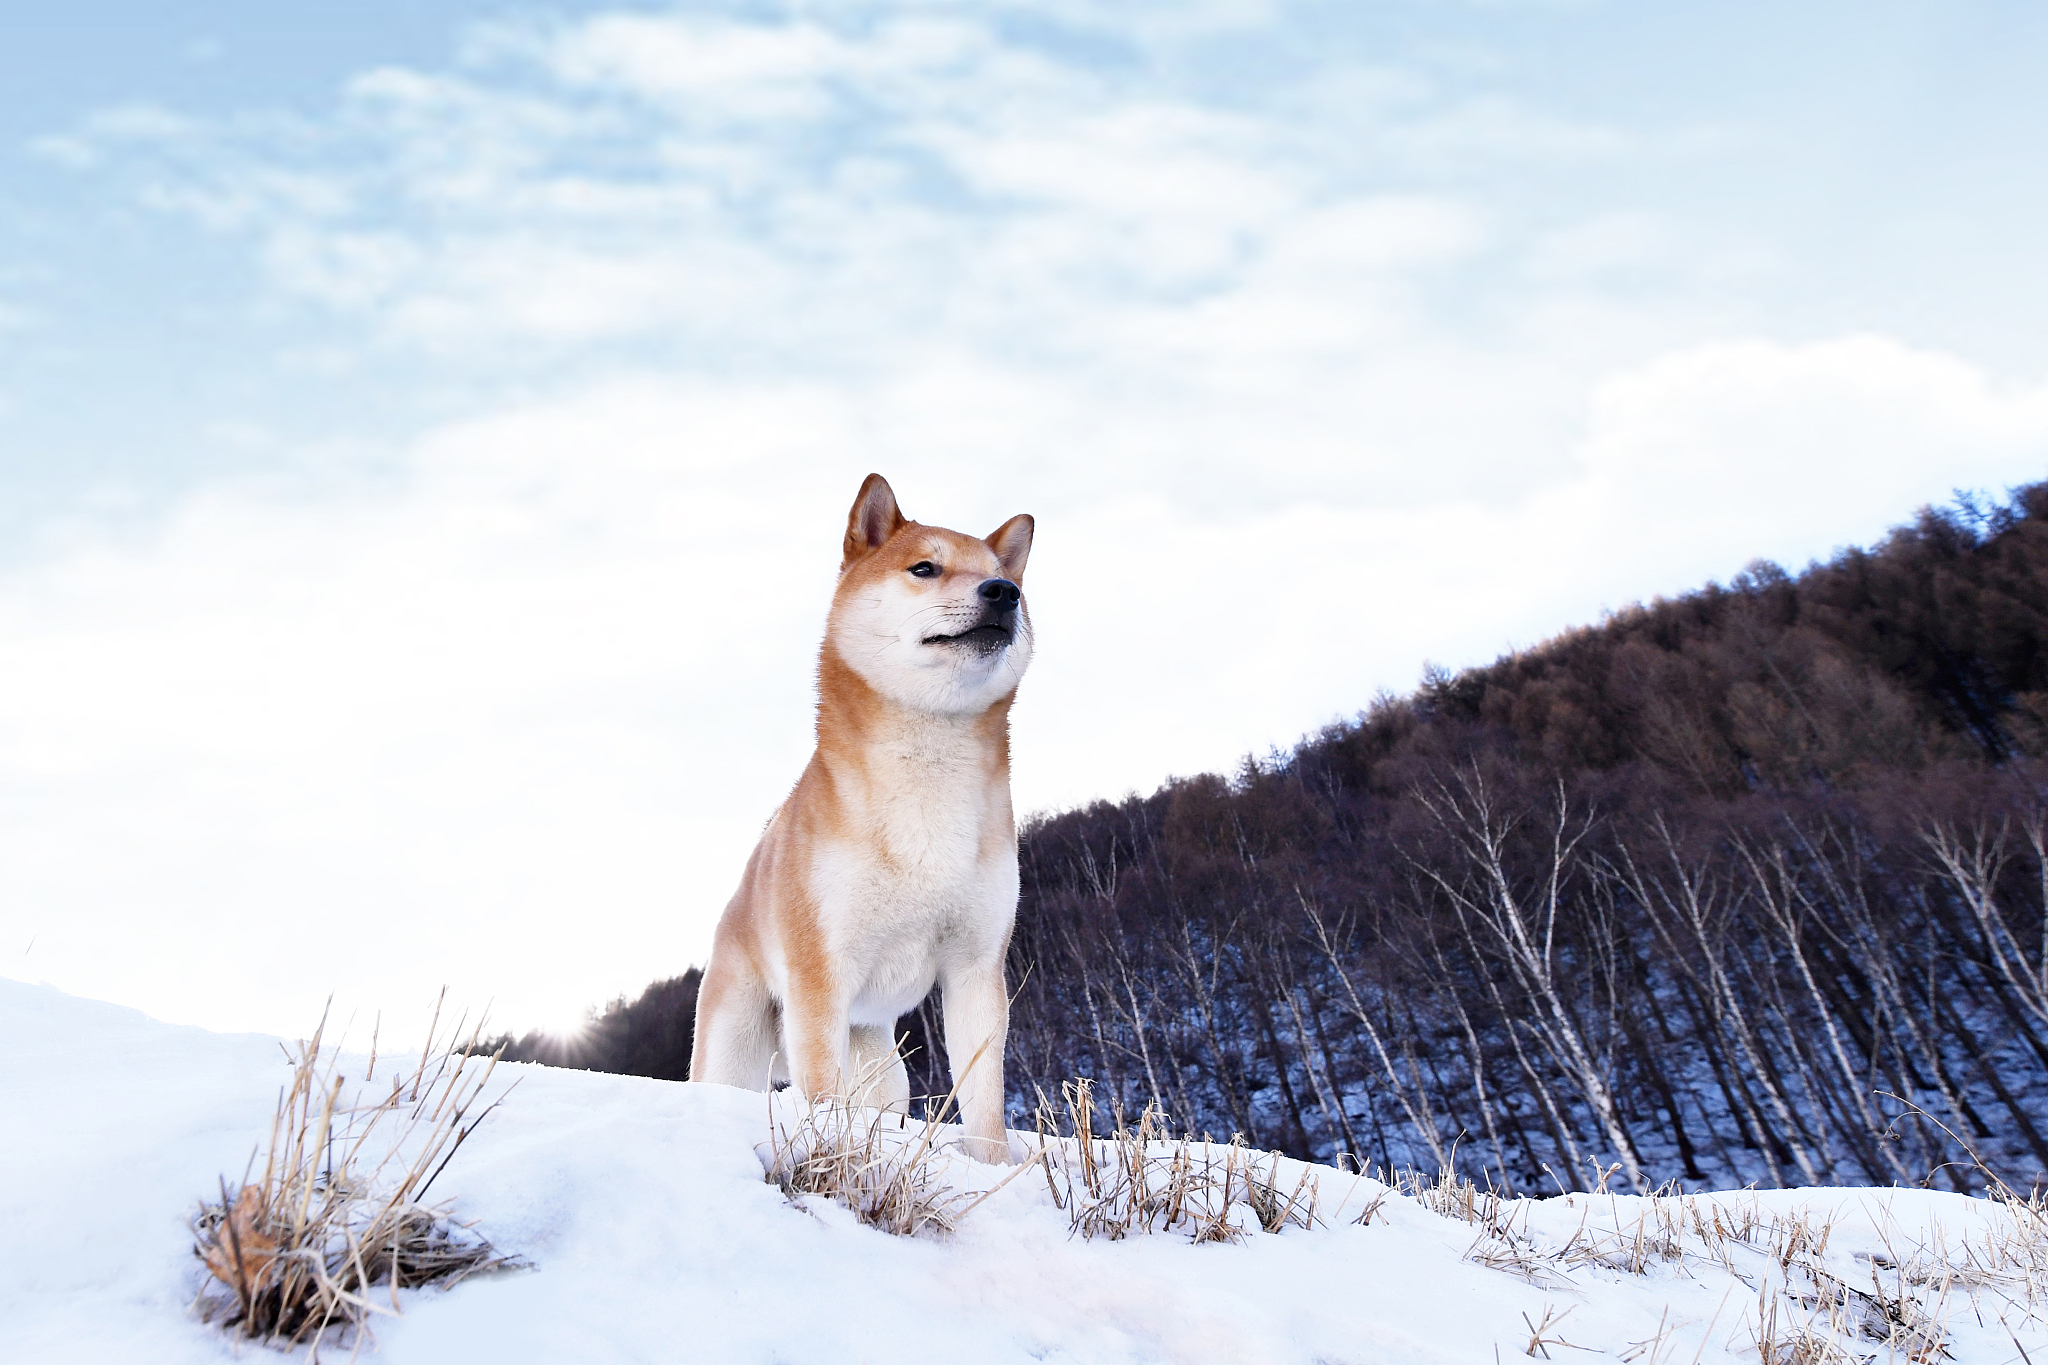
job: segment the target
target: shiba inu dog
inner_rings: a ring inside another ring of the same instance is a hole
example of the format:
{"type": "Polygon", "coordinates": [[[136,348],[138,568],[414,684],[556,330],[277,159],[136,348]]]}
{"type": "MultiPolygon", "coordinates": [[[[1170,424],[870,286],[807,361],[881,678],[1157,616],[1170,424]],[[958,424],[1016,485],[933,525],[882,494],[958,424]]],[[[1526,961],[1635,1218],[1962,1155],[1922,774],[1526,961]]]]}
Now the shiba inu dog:
{"type": "Polygon", "coordinates": [[[817,748],[791,794],[770,821],[719,924],[699,994],[690,1078],[760,1090],[785,1077],[806,1097],[846,1096],[862,1103],[907,1110],[909,1079],[894,1042],[893,1025],[938,983],[943,993],[944,1030],[969,1154],[985,1161],[1009,1161],[1002,1078],[1008,1007],[1004,962],[1019,893],[1015,827],[1009,789],[1009,712],[1032,653],[1031,624],[1020,586],[1033,537],[1033,518],[1015,515],[984,539],[904,519],[887,481],[871,473],[849,512],[838,582],[819,655],[817,748]]]}

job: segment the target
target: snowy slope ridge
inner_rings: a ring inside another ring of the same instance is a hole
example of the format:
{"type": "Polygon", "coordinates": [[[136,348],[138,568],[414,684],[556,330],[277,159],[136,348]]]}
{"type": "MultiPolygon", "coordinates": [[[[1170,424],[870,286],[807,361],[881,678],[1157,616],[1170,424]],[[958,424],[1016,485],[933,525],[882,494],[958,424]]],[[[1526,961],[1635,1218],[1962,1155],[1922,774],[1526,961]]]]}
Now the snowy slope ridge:
{"type": "MultiPolygon", "coordinates": [[[[488,1237],[535,1267],[402,1296],[403,1316],[376,1321],[373,1357],[391,1362],[872,1361],[929,1358],[1004,1361],[1486,1362],[1536,1357],[1697,1363],[1759,1360],[1762,1334],[1783,1362],[2048,1359],[2048,1241],[2005,1206],[1948,1193],[1897,1189],[1827,1189],[1649,1199],[1598,1196],[1501,1203],[1440,1189],[1428,1202],[1469,1202],[1477,1224],[1336,1171],[1318,1171],[1327,1226],[1199,1246],[1175,1232],[1113,1241],[1076,1239],[1038,1172],[1027,1172],[974,1209],[952,1234],[891,1238],[816,1196],[794,1205],[762,1177],[770,1108],[761,1094],[590,1073],[518,1067],[519,1087],[451,1164],[441,1186],[488,1237]],[[1368,1226],[1349,1221],[1378,1200],[1368,1226]]],[[[289,1065],[277,1040],[166,1026],[127,1010],[0,980],[0,1228],[0,1361],[204,1362],[271,1359],[262,1348],[235,1345],[187,1311],[201,1278],[185,1222],[199,1197],[239,1174],[264,1133],[289,1065]]],[[[946,1154],[940,1175],[963,1190],[988,1189],[1007,1173],[946,1154]]]]}

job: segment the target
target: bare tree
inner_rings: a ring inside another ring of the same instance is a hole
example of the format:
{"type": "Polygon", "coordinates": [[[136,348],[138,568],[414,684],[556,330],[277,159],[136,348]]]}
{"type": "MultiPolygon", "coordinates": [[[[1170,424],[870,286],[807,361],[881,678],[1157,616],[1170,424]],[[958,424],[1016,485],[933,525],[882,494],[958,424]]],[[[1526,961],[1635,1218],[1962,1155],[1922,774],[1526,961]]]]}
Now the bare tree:
{"type": "Polygon", "coordinates": [[[1444,894],[1464,923],[1481,925],[1491,936],[1519,986],[1535,1007],[1524,1021],[1579,1089],[1634,1189],[1645,1193],[1651,1186],[1633,1142],[1621,1119],[1607,1067],[1602,1065],[1575,1015],[1560,979],[1556,938],[1566,885],[1580,845],[1591,828],[1591,817],[1575,813],[1560,782],[1547,832],[1547,854],[1531,885],[1518,880],[1509,869],[1508,843],[1517,821],[1501,809],[1476,766],[1458,771],[1455,788],[1441,783],[1417,797],[1459,848],[1466,864],[1455,873],[1422,863],[1421,871],[1444,894]]]}
{"type": "Polygon", "coordinates": [[[2024,823],[2023,834],[2033,853],[2040,910],[2030,911],[2030,917],[2039,919],[2039,933],[2023,935],[2024,922],[2017,928],[2002,901],[1998,890],[2010,857],[2010,820],[2001,820],[1994,826],[1978,825],[1966,834],[1950,823],[1933,823],[1921,835],[1957,899],[1969,910],[1991,964],[2037,1021],[2048,1025],[2048,834],[2040,815],[2024,823]]]}

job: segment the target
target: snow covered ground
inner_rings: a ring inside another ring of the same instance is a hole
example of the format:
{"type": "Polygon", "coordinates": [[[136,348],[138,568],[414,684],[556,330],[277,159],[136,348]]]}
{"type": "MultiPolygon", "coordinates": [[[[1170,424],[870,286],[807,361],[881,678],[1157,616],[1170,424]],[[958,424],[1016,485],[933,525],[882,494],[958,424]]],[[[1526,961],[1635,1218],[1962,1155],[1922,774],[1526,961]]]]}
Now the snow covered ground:
{"type": "MultiPolygon", "coordinates": [[[[578,1072],[518,1067],[519,1083],[437,1185],[498,1245],[534,1267],[404,1296],[402,1317],[378,1320],[364,1356],[389,1362],[900,1361],[1480,1362],[1537,1358],[1690,1364],[1757,1360],[1760,1304],[1783,1354],[1801,1329],[1836,1346],[1802,1360],[1909,1360],[1914,1350],[1883,1339],[1883,1305],[1939,1324],[1915,1337],[1929,1360],[2048,1363],[2048,1313],[2033,1312],[2048,1245],[1993,1203],[1922,1190],[1810,1190],[1649,1201],[1608,1196],[1521,1202],[1496,1211],[1503,1238],[1392,1193],[1367,1227],[1349,1222],[1382,1188],[1326,1171],[1320,1206],[1332,1225],[1198,1247],[1174,1232],[1114,1242],[1077,1240],[1035,1170],[978,1206],[953,1234],[892,1238],[815,1196],[796,1207],[762,1176],[770,1103],[757,1093],[578,1072]]],[[[173,1027],[117,1007],[0,979],[0,1362],[177,1362],[271,1359],[262,1347],[235,1345],[187,1311],[202,1278],[185,1222],[199,1198],[238,1176],[264,1134],[289,1065],[278,1040],[173,1027]]],[[[946,1175],[962,1187],[989,1187],[1005,1173],[952,1157],[946,1175]]]]}

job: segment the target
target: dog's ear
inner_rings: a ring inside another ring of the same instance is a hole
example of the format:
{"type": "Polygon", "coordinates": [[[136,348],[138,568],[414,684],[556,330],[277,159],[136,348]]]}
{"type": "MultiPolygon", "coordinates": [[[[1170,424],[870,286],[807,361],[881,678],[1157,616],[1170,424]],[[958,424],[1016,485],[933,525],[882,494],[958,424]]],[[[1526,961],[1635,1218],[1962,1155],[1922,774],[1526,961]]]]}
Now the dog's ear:
{"type": "Polygon", "coordinates": [[[842,569],[884,544],[905,522],[890,486],[882,476],[871,472],[864,481],[850,511],[843,546],[842,569]]]}
{"type": "Polygon", "coordinates": [[[1011,518],[985,539],[1003,567],[1005,575],[1010,581],[1021,584],[1032,543],[1034,520],[1029,514],[1020,514],[1011,518]]]}

